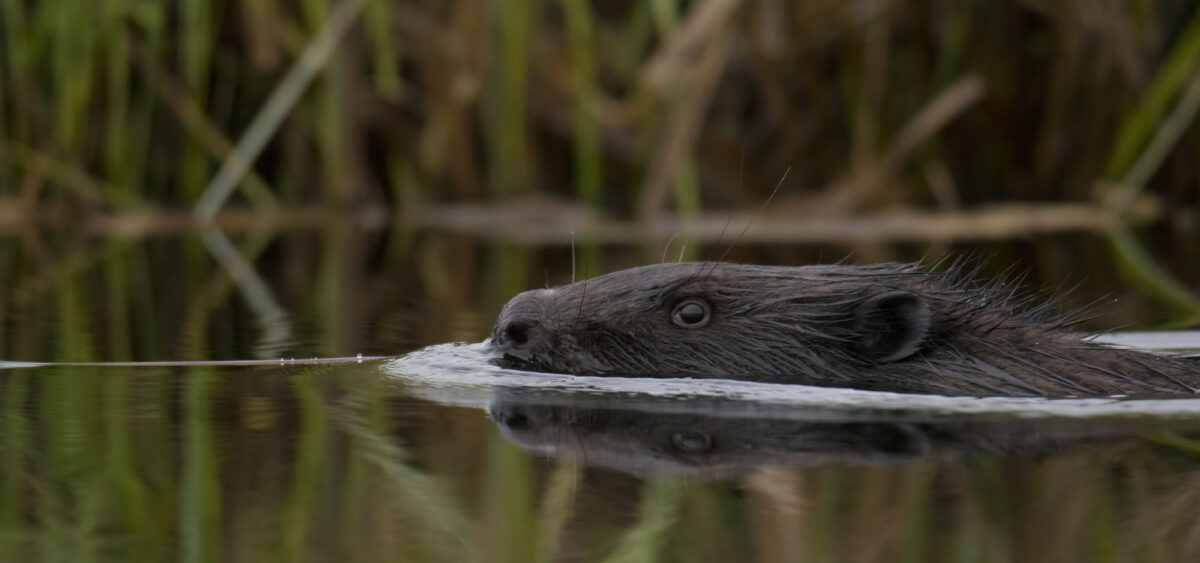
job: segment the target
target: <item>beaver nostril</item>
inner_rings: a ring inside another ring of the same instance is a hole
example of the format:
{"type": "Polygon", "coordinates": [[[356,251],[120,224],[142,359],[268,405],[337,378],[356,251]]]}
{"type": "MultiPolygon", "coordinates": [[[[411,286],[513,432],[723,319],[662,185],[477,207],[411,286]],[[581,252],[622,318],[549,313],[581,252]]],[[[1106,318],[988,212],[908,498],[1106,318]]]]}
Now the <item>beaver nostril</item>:
{"type": "Polygon", "coordinates": [[[513,322],[504,327],[502,334],[504,341],[515,347],[523,347],[528,343],[531,329],[529,324],[521,322],[513,322]]]}

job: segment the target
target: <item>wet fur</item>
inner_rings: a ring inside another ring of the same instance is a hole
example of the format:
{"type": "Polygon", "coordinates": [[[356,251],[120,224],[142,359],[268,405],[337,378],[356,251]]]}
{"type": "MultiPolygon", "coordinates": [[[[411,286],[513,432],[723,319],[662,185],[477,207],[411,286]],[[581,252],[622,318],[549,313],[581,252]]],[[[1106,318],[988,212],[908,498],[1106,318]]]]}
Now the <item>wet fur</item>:
{"type": "Polygon", "coordinates": [[[491,342],[509,366],[530,370],[587,375],[723,378],[948,395],[1089,396],[1120,394],[1195,394],[1200,387],[1200,361],[1111,347],[1089,341],[1068,330],[1074,319],[1057,315],[1057,303],[1036,305],[1010,288],[1017,284],[1004,281],[982,286],[971,283],[972,273],[957,266],[934,272],[915,264],[839,265],[780,267],[721,263],[666,263],[624,270],[561,287],[527,292],[515,297],[501,312],[491,342]],[[670,321],[674,306],[685,299],[704,299],[711,307],[711,320],[701,328],[683,328],[670,321]]]}

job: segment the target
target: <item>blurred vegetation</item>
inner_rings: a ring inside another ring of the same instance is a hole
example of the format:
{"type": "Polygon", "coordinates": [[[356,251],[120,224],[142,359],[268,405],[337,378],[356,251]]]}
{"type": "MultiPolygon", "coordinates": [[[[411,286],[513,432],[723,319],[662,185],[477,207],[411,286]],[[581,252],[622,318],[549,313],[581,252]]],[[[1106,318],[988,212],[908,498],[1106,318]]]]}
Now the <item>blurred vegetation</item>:
{"type": "Polygon", "coordinates": [[[1175,116],[1179,132],[1144,170],[1132,170],[1196,76],[1200,52],[1200,16],[1189,0],[1088,3],[893,2],[882,0],[743,3],[735,0],[588,3],[578,0],[504,2],[262,1],[243,3],[114,1],[87,5],[6,0],[0,13],[0,137],[5,159],[3,195],[40,210],[62,205],[78,211],[190,207],[262,113],[281,110],[286,117],[240,181],[239,204],[256,208],[377,202],[500,200],[531,192],[564,195],[617,213],[660,211],[672,198],[673,184],[691,185],[706,208],[760,203],[789,167],[784,194],[811,197],[811,209],[841,212],[901,203],[945,209],[1006,200],[1094,201],[1098,182],[1133,183],[1171,204],[1195,202],[1200,135],[1188,127],[1194,115],[1175,116]],[[325,63],[302,98],[273,98],[296,62],[330,25],[337,11],[353,22],[325,63]]]}
{"type": "MultiPolygon", "coordinates": [[[[866,260],[938,255],[960,241],[1012,241],[1039,234],[1086,232],[1112,238],[1108,260],[1167,307],[1175,325],[1200,320],[1200,303],[1189,288],[1200,273],[1194,261],[1157,265],[1164,254],[1198,253],[1200,133],[1194,124],[1200,97],[1200,12],[1190,0],[1012,3],[866,0],[585,2],[581,0],[486,2],[260,0],[245,3],[110,1],[92,4],[3,0],[0,14],[0,232],[23,233],[32,225],[94,235],[171,233],[213,220],[227,230],[315,229],[341,219],[363,226],[473,233],[528,245],[580,245],[581,276],[602,270],[595,244],[645,245],[642,261],[656,259],[669,237],[684,257],[712,257],[701,251],[755,221],[742,243],[835,245],[866,260]],[[935,245],[896,255],[896,242],[935,245]]],[[[516,290],[525,286],[525,272],[503,275],[516,290]]]]}

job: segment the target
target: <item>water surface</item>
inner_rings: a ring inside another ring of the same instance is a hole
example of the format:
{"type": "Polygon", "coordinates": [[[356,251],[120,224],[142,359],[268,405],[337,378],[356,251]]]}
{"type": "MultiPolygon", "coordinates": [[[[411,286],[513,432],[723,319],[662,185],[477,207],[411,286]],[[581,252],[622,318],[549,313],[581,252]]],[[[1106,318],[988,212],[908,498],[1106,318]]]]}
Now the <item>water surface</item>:
{"type": "Polygon", "coordinates": [[[4,560],[429,560],[729,560],[734,559],[927,560],[932,557],[1003,560],[1058,554],[1067,559],[1176,560],[1192,556],[1200,507],[1200,447],[1189,439],[1200,431],[1200,399],[1140,400],[1116,398],[1058,400],[933,397],[730,381],[647,380],[522,373],[493,367],[479,345],[440,345],[398,358],[327,363],[269,362],[256,365],[11,366],[1,371],[0,525],[4,560]]]}

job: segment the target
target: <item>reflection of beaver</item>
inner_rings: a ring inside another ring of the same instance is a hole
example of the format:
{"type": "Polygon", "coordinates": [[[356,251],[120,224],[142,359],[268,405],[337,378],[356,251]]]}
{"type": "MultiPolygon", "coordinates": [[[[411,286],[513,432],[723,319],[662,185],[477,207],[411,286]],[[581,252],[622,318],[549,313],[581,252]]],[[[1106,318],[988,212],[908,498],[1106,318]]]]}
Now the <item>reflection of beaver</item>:
{"type": "Polygon", "coordinates": [[[1200,392],[1200,361],[1104,346],[1066,331],[1069,321],[1055,315],[1052,306],[1031,307],[1000,284],[975,287],[957,270],[931,273],[913,264],[845,265],[778,267],[721,263],[667,263],[633,268],[564,286],[521,293],[506,305],[495,326],[490,343],[509,366],[521,369],[587,375],[721,378],[951,395],[1026,395],[1059,396],[1200,392]]]}
{"type": "MultiPolygon", "coordinates": [[[[853,410],[828,411],[810,420],[752,416],[728,412],[724,403],[695,404],[695,412],[678,412],[676,399],[613,397],[574,401],[575,395],[549,396],[512,393],[501,396],[489,406],[489,414],[505,438],[528,451],[555,456],[565,454],[577,455],[585,464],[608,467],[637,475],[698,472],[714,476],[742,474],[755,468],[836,464],[872,464],[921,459],[935,459],[973,454],[1014,455],[1055,451],[1101,441],[1110,443],[1123,438],[1135,439],[1147,429],[1136,422],[1098,419],[1011,419],[959,417],[909,419],[878,413],[873,419],[852,418],[853,410]]],[[[1197,423],[1155,421],[1155,430],[1194,430],[1197,423]]]]}

